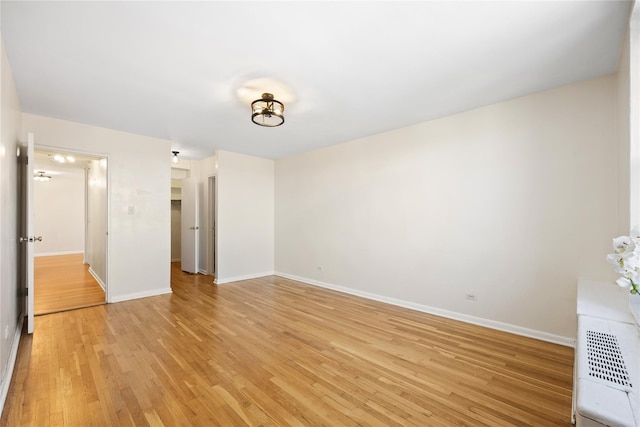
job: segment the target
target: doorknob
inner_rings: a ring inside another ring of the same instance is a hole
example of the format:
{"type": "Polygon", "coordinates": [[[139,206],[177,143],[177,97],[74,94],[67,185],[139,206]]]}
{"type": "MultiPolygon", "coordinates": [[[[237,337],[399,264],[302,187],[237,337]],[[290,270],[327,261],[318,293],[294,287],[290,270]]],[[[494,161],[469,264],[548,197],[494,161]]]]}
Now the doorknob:
{"type": "Polygon", "coordinates": [[[39,237],[21,237],[19,238],[19,242],[22,243],[28,242],[43,241],[42,236],[37,236],[39,237]]]}

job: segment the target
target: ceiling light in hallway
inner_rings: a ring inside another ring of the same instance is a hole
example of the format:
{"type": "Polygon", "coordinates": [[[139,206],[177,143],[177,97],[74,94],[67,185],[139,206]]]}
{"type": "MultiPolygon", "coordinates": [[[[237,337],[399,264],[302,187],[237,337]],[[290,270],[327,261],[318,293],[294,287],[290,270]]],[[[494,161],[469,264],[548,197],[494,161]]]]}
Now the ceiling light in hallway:
{"type": "Polygon", "coordinates": [[[35,174],[34,175],[34,180],[44,182],[50,181],[52,178],[51,176],[47,175],[45,175],[45,171],[39,171],[35,174]]]}

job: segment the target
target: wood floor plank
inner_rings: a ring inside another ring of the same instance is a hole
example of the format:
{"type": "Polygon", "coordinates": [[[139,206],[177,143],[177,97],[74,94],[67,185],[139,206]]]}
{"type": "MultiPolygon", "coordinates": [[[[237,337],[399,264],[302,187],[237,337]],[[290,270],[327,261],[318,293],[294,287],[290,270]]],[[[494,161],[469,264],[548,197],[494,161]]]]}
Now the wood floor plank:
{"type": "Polygon", "coordinates": [[[182,426],[475,426],[569,426],[573,361],[573,349],[334,292],[273,276],[216,286],[209,276],[184,274],[174,263],[171,274],[173,294],[45,315],[36,318],[34,336],[23,336],[1,424],[5,426],[182,426]]]}
{"type": "Polygon", "coordinates": [[[49,256],[35,257],[34,262],[34,314],[39,315],[92,306],[105,303],[105,292],[89,271],[89,265],[83,263],[84,258],[83,254],[68,254],[49,256]]]}

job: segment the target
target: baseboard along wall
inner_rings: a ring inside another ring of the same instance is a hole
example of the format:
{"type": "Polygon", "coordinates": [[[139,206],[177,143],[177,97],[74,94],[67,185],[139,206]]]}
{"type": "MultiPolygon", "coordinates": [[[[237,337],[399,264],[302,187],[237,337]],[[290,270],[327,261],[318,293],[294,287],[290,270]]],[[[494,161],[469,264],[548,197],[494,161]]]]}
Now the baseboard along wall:
{"type": "Polygon", "coordinates": [[[7,366],[0,384],[0,414],[2,413],[8,394],[9,388],[14,370],[23,327],[24,317],[21,317],[16,328],[7,366]]]}
{"type": "Polygon", "coordinates": [[[167,294],[173,293],[171,288],[161,288],[163,289],[158,289],[147,291],[141,292],[122,295],[110,298],[107,302],[109,303],[113,303],[126,301],[136,299],[149,297],[167,294]]]}
{"type": "Polygon", "coordinates": [[[270,271],[268,272],[256,273],[254,274],[224,278],[220,278],[216,277],[214,280],[214,284],[222,284],[240,281],[244,280],[248,280],[272,275],[277,275],[274,271],[270,271]]]}
{"type": "Polygon", "coordinates": [[[106,293],[106,286],[105,284],[99,276],[93,271],[91,267],[89,267],[88,271],[97,282],[105,293],[106,293]]]}
{"type": "Polygon", "coordinates": [[[65,255],[78,254],[84,254],[84,251],[62,251],[60,252],[39,253],[34,254],[34,257],[55,256],[65,255]]]}
{"type": "Polygon", "coordinates": [[[379,295],[350,288],[331,284],[315,280],[280,272],[274,272],[277,276],[328,289],[373,300],[398,306],[409,309],[481,326],[514,334],[570,347],[575,347],[575,339],[571,337],[566,337],[493,320],[478,317],[411,302],[379,295]]]}

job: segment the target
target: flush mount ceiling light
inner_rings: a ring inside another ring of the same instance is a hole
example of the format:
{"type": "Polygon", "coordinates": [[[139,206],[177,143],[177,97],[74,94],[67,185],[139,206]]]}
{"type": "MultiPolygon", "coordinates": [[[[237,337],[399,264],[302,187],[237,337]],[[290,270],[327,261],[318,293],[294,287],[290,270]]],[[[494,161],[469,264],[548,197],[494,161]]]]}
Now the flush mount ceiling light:
{"type": "Polygon", "coordinates": [[[33,176],[34,180],[44,182],[50,181],[52,178],[51,176],[45,175],[45,171],[39,171],[33,176]]]}
{"type": "Polygon", "coordinates": [[[72,156],[68,155],[54,154],[56,155],[49,155],[49,159],[54,162],[59,163],[74,163],[76,159],[72,156]]]}
{"type": "Polygon", "coordinates": [[[177,164],[179,159],[178,158],[179,151],[172,151],[173,156],[172,159],[172,163],[177,164]]]}
{"type": "Polygon", "coordinates": [[[251,103],[252,113],[251,119],[255,124],[266,127],[276,127],[282,125],[284,122],[284,105],[279,101],[275,100],[273,95],[269,93],[263,93],[261,99],[256,100],[251,103]]]}

